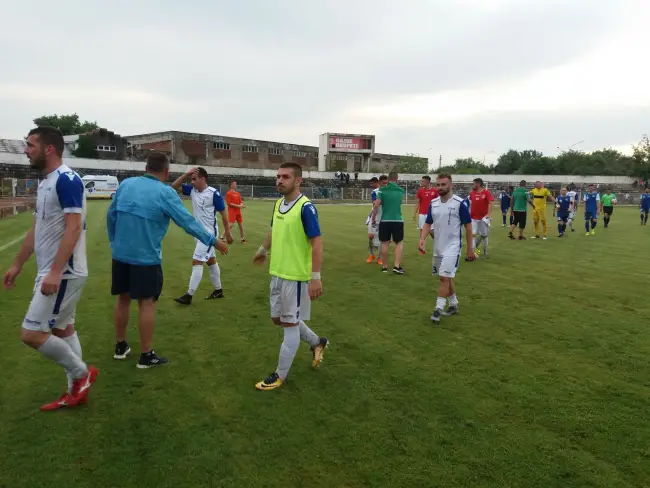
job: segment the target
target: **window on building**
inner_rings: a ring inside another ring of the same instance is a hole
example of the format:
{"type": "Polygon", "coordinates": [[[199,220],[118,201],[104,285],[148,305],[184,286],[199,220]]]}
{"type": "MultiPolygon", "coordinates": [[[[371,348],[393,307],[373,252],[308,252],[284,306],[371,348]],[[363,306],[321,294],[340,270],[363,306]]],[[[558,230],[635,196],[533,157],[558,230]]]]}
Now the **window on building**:
{"type": "Polygon", "coordinates": [[[318,160],[319,156],[319,155],[318,153],[314,153],[313,155],[314,159],[318,160]]]}
{"type": "Polygon", "coordinates": [[[307,157],[307,152],[305,151],[296,151],[298,150],[294,151],[294,156],[297,157],[307,157]]]}
{"type": "Polygon", "coordinates": [[[282,150],[278,148],[268,148],[268,154],[271,155],[279,156],[282,155],[282,150]]]}
{"type": "Polygon", "coordinates": [[[241,148],[243,152],[256,153],[258,152],[258,146],[252,145],[245,145],[241,148]]]}
{"type": "Polygon", "coordinates": [[[229,143],[221,142],[213,142],[213,149],[216,150],[231,150],[230,145],[229,143]]]}
{"type": "Polygon", "coordinates": [[[110,152],[116,152],[116,146],[100,145],[97,146],[97,151],[110,152]]]}

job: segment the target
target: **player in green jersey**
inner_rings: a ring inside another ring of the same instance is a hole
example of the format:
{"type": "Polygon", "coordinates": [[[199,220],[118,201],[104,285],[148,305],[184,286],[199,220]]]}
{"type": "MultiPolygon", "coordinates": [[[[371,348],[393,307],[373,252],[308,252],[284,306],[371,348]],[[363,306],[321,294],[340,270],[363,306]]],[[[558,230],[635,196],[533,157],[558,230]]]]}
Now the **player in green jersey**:
{"type": "Polygon", "coordinates": [[[513,191],[511,201],[511,211],[513,216],[513,220],[510,227],[510,231],[508,237],[513,240],[515,239],[514,232],[515,227],[519,227],[519,233],[518,240],[525,240],[525,237],[523,236],[527,218],[527,205],[532,204],[532,200],[528,191],[526,188],[526,180],[521,180],[518,188],[513,191]]]}
{"type": "Polygon", "coordinates": [[[600,197],[600,211],[603,215],[604,221],[604,228],[608,228],[609,222],[611,221],[611,217],[613,213],[614,206],[617,202],[616,196],[608,187],[600,197]]]}

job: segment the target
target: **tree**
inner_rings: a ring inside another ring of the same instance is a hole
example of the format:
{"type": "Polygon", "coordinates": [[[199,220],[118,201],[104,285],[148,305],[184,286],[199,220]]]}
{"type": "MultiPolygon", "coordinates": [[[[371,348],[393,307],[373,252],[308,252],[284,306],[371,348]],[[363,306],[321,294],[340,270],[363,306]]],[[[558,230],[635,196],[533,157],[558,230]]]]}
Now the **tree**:
{"type": "Polygon", "coordinates": [[[55,115],[44,115],[33,120],[34,124],[39,127],[42,126],[48,126],[57,128],[65,135],[83,134],[99,128],[98,124],[95,122],[85,121],[81,122],[78,115],[75,113],[73,114],[55,115]]]}
{"type": "Polygon", "coordinates": [[[632,174],[629,176],[638,177],[644,180],[650,179],[650,141],[647,134],[644,134],[639,144],[633,146],[633,161],[632,174]]]}
{"type": "Polygon", "coordinates": [[[80,158],[94,159],[98,159],[99,157],[96,147],[95,141],[93,137],[89,135],[80,135],[78,140],[76,149],[72,152],[74,156],[80,158]]]}
{"type": "Polygon", "coordinates": [[[415,173],[426,174],[428,171],[428,160],[417,155],[413,154],[408,154],[404,156],[401,156],[399,161],[395,165],[393,169],[399,173],[410,174],[417,174],[415,173]]]}

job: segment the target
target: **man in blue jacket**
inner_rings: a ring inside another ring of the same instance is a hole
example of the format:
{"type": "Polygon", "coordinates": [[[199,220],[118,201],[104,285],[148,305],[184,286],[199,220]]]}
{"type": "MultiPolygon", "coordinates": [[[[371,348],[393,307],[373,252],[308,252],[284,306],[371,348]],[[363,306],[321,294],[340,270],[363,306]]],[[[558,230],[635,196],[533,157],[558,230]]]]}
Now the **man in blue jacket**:
{"type": "Polygon", "coordinates": [[[167,358],[159,357],[153,349],[153,337],[155,317],[155,304],[162,291],[163,281],[161,243],[168,229],[170,219],[187,232],[207,246],[213,246],[223,254],[227,254],[228,246],[206,230],[183,205],[181,199],[173,188],[163,183],[169,176],[169,161],[166,155],[152,152],[147,158],[145,175],[126,179],[119,187],[108,210],[107,227],[112,254],[112,295],[118,295],[114,317],[116,336],[114,359],[125,359],[130,351],[126,336],[131,300],[137,300],[139,307],[139,324],[141,351],[138,368],[148,368],[168,363],[167,358]]]}

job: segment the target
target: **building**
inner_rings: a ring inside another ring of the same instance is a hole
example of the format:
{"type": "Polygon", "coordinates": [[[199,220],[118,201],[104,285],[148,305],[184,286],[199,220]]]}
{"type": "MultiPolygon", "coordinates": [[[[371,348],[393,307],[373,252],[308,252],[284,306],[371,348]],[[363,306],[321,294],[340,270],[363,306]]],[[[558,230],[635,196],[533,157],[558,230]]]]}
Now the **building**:
{"type": "Polygon", "coordinates": [[[100,128],[84,134],[64,136],[65,147],[64,156],[68,157],[72,157],[73,152],[78,148],[80,137],[90,137],[98,159],[123,160],[128,152],[128,142],[122,136],[104,128],[100,128]]]}
{"type": "Polygon", "coordinates": [[[327,152],[323,151],[322,157],[319,162],[319,147],[214,135],[169,131],[128,136],[124,137],[130,145],[131,159],[143,159],[147,151],[159,151],[168,155],[174,163],[192,165],[260,169],[274,169],[286,162],[295,162],[310,171],[378,172],[390,171],[400,159],[399,155],[382,154],[374,152],[375,136],[339,134],[321,134],[321,145],[333,139],[333,146],[329,145],[327,152]]]}

